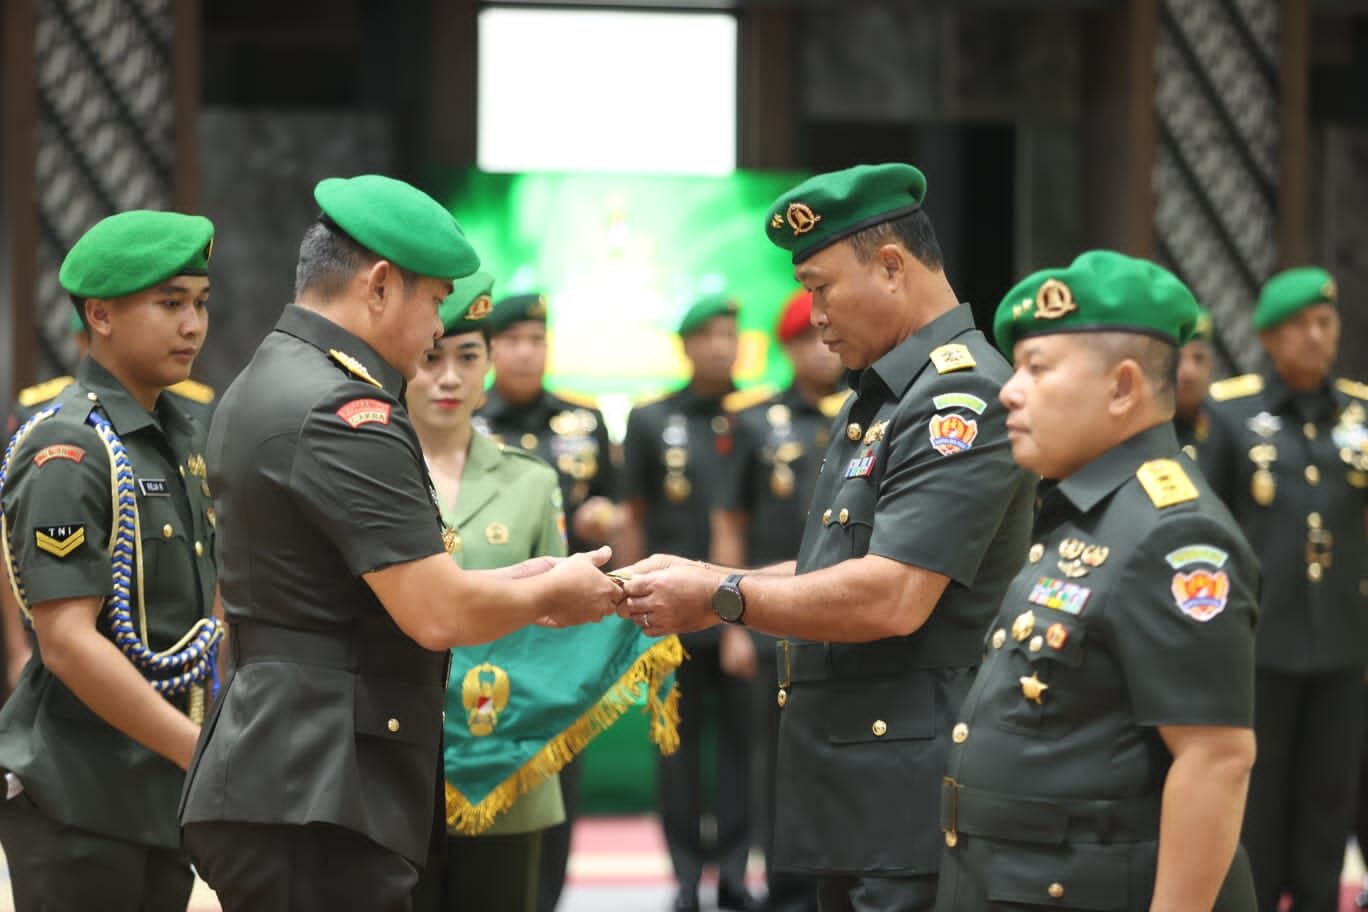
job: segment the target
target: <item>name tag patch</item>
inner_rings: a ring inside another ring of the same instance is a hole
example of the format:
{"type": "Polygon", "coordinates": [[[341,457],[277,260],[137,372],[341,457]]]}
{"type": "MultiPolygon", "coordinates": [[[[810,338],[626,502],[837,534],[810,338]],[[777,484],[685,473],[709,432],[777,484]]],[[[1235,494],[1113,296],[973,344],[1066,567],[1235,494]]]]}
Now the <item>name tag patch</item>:
{"type": "Polygon", "coordinates": [[[1041,577],[1034,586],[1028,597],[1028,601],[1032,604],[1060,611],[1077,616],[1081,614],[1091,594],[1091,588],[1050,577],[1041,577]]]}
{"type": "Polygon", "coordinates": [[[141,478],[138,481],[139,489],[143,496],[169,496],[169,489],[165,479],[141,478]]]}
{"type": "Polygon", "coordinates": [[[391,408],[390,404],[380,400],[367,398],[350,401],[338,409],[336,414],[350,426],[355,429],[367,423],[374,423],[386,425],[390,423],[391,408]]]}
{"type": "Polygon", "coordinates": [[[59,558],[65,558],[84,545],[86,539],[84,524],[67,524],[52,526],[40,526],[35,528],[35,544],[38,549],[59,558]]]}

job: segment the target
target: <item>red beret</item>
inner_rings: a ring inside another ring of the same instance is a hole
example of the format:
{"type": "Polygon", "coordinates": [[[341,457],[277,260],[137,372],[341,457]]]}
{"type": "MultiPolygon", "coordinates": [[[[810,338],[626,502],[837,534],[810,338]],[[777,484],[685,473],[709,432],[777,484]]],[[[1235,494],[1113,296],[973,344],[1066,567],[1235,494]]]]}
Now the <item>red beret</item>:
{"type": "Polygon", "coordinates": [[[783,343],[790,342],[810,328],[810,316],[812,304],[812,294],[805,290],[799,290],[792,295],[783,308],[777,329],[778,338],[783,343]]]}

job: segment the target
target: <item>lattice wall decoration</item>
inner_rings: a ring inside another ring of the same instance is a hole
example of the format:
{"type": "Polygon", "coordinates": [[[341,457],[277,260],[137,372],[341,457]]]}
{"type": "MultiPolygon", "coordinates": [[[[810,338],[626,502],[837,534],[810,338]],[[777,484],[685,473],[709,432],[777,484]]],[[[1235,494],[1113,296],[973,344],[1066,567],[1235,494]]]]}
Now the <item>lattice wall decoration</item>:
{"type": "Polygon", "coordinates": [[[1156,229],[1161,257],[1174,267],[1213,314],[1218,358],[1232,371],[1255,369],[1262,352],[1250,321],[1258,289],[1276,266],[1276,198],[1278,126],[1278,0],[1162,0],[1156,59],[1156,109],[1159,137],[1155,171],[1156,229]]]}
{"type": "Polygon", "coordinates": [[[40,374],[68,371],[75,352],[67,334],[72,305],[56,281],[61,260],[74,242],[95,220],[128,208],[167,208],[170,197],[172,94],[170,63],[171,0],[39,0],[36,33],[39,130],[36,172],[40,229],[37,284],[40,374]]]}

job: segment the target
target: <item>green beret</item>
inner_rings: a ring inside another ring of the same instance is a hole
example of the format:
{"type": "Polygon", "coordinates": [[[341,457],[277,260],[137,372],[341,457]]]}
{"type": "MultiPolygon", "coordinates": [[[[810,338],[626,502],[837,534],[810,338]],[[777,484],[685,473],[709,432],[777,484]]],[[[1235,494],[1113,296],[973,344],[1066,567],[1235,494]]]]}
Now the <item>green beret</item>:
{"type": "Polygon", "coordinates": [[[538,293],[527,293],[505,297],[495,304],[488,321],[491,334],[499,334],[518,322],[531,321],[545,323],[547,319],[547,305],[545,295],[538,293]]]}
{"type": "Polygon", "coordinates": [[[770,208],[767,224],[768,237],[772,243],[792,253],[795,265],[824,248],[864,229],[912,213],[920,208],[926,192],[926,179],[920,170],[907,164],[889,163],[876,165],[861,165],[840,171],[821,174],[811,178],[781,196],[770,208]]]}
{"type": "Polygon", "coordinates": [[[703,297],[694,303],[685,314],[678,327],[677,333],[681,337],[686,337],[699,330],[708,320],[720,316],[736,316],[739,311],[739,305],[734,299],[724,294],[712,294],[703,297]]]}
{"type": "Polygon", "coordinates": [[[1016,341],[1029,336],[1064,332],[1115,331],[1148,334],[1179,345],[1190,339],[1198,321],[1200,309],[1191,291],[1171,272],[1149,261],[1106,250],[1094,250],[1079,255],[1069,267],[1040,270],[1019,282],[1004,298],[995,314],[994,333],[999,349],[1010,358],[1016,341]]]}
{"type": "Polygon", "coordinates": [[[315,199],[327,218],[364,248],[399,267],[422,276],[451,280],[469,275],[480,268],[479,258],[453,216],[433,198],[407,183],[380,175],[362,175],[349,179],[329,178],[319,182],[314,191],[315,199]]]}
{"type": "Polygon", "coordinates": [[[1335,281],[1327,271],[1321,268],[1308,266],[1286,270],[1272,277],[1262,288],[1254,314],[1254,325],[1257,330],[1270,329],[1292,317],[1302,310],[1314,305],[1326,303],[1334,305],[1337,299],[1337,289],[1335,281]]]}
{"type": "Polygon", "coordinates": [[[491,300],[493,277],[490,273],[477,272],[469,276],[454,281],[452,293],[441,303],[439,312],[444,328],[444,336],[468,333],[483,330],[492,311],[491,300]]]}
{"type": "Polygon", "coordinates": [[[214,226],[210,220],[201,216],[150,210],[132,210],[104,218],[91,227],[73,246],[60,267],[59,282],[68,293],[79,298],[118,298],[151,288],[174,276],[182,274],[205,275],[213,246],[214,226]]]}
{"type": "Polygon", "coordinates": [[[1212,340],[1214,331],[1212,318],[1210,312],[1199,305],[1197,322],[1188,341],[1197,341],[1208,342],[1212,340]]]}

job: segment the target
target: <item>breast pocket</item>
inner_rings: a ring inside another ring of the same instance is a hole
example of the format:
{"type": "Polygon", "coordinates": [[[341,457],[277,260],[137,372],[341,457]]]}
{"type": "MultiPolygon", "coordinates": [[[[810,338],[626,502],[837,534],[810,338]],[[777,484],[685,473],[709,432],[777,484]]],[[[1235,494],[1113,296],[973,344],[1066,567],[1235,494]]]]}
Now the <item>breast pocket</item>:
{"type": "Polygon", "coordinates": [[[1001,697],[1005,704],[1001,716],[1004,727],[1047,738],[1058,738],[1072,730],[1076,724],[1073,703],[1080,695],[1079,672],[1085,656],[1086,627],[1067,614],[1037,607],[1023,612],[1006,632],[1003,648],[1009,652],[1012,685],[1001,697]],[[1032,618],[1029,628],[1023,618],[1028,612],[1032,618]]]}
{"type": "MultiPolygon", "coordinates": [[[[145,599],[152,600],[168,597],[176,597],[188,602],[192,601],[195,590],[194,551],[196,540],[175,508],[171,497],[158,497],[141,498],[139,520],[141,540],[142,579],[145,599]]],[[[202,541],[199,546],[202,551],[205,547],[202,541]]]]}
{"type": "Polygon", "coordinates": [[[841,554],[847,558],[861,557],[867,554],[871,542],[877,501],[877,492],[873,481],[868,478],[846,479],[838,489],[831,507],[830,522],[832,526],[839,528],[842,538],[841,554]]]}

